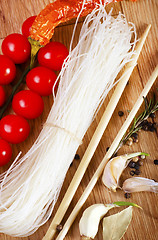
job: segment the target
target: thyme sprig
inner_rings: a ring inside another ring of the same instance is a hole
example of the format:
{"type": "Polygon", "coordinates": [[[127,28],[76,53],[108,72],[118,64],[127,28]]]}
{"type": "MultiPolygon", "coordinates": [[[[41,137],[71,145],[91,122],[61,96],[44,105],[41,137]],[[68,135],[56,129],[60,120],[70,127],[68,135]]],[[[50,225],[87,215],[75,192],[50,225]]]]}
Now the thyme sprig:
{"type": "Polygon", "coordinates": [[[148,103],[147,97],[146,99],[144,96],[145,109],[137,118],[135,117],[132,125],[128,132],[129,133],[125,133],[124,137],[123,137],[118,146],[115,152],[115,154],[120,149],[123,144],[125,144],[132,135],[142,129],[143,126],[145,122],[151,115],[157,111],[158,111],[158,101],[156,101],[156,98],[155,93],[153,97],[148,103]]]}

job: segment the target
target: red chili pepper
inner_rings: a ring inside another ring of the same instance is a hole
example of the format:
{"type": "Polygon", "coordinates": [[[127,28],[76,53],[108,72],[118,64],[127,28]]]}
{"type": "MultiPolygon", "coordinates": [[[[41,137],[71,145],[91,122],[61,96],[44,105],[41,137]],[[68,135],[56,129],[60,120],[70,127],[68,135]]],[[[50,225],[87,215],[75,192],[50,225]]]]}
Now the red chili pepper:
{"type": "MultiPolygon", "coordinates": [[[[36,18],[32,26],[30,34],[31,39],[38,41],[39,41],[40,45],[46,45],[50,40],[51,39],[54,32],[54,28],[61,23],[77,17],[82,8],[84,0],[55,0],[54,2],[47,5],[40,13],[36,18]]],[[[122,0],[85,0],[85,2],[83,10],[81,14],[81,16],[85,16],[89,13],[102,2],[102,4],[108,4],[112,2],[117,2],[122,0]]],[[[131,1],[135,1],[137,0],[133,0],[131,1]]]]}
{"type": "MultiPolygon", "coordinates": [[[[108,4],[112,2],[118,2],[123,0],[55,0],[54,2],[47,5],[40,13],[36,18],[32,26],[30,33],[29,40],[31,44],[32,47],[31,52],[31,62],[30,64],[31,68],[34,63],[36,54],[40,48],[48,43],[52,37],[54,32],[55,27],[61,23],[77,17],[80,12],[81,12],[81,17],[86,15],[91,12],[94,8],[99,6],[100,3],[104,4],[108,4]],[[84,3],[84,8],[83,5],[83,1],[84,3]],[[83,6],[83,11],[82,9],[83,6]]],[[[130,0],[133,1],[137,1],[135,0],[130,0]]]]}

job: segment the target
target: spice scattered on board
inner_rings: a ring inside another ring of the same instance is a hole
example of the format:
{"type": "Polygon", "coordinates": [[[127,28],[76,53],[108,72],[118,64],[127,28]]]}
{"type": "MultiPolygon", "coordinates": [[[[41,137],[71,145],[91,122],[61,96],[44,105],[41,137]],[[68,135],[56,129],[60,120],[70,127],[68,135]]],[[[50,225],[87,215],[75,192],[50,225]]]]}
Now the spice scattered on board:
{"type": "Polygon", "coordinates": [[[156,99],[156,94],[154,94],[153,98],[149,100],[145,97],[144,96],[145,109],[137,118],[135,117],[132,125],[128,132],[127,132],[120,142],[114,154],[120,149],[122,145],[126,144],[129,146],[130,146],[134,143],[133,142],[137,143],[138,141],[138,133],[141,129],[145,131],[156,132],[157,132],[157,125],[154,121],[154,123],[149,122],[148,119],[149,118],[150,118],[154,119],[155,115],[155,114],[158,110],[158,102],[156,99]]]}
{"type": "Polygon", "coordinates": [[[79,154],[75,154],[74,160],[75,159],[76,160],[80,160],[80,158],[79,154]]]}
{"type": "Polygon", "coordinates": [[[154,164],[157,165],[158,165],[158,160],[154,160],[154,164]]]}
{"type": "MultiPolygon", "coordinates": [[[[109,161],[105,166],[102,178],[103,183],[106,187],[115,192],[118,187],[120,187],[120,185],[119,181],[122,174],[122,173],[132,159],[132,158],[138,161],[140,159],[136,156],[144,155],[148,156],[148,154],[140,152],[135,153],[127,154],[121,156],[115,157],[110,160],[109,161]]],[[[139,164],[136,162],[132,162],[132,167],[135,168],[134,174],[139,175],[140,173],[139,168],[139,164]]]]}
{"type": "Polygon", "coordinates": [[[121,118],[124,114],[124,112],[123,111],[119,111],[118,114],[121,118]]]}

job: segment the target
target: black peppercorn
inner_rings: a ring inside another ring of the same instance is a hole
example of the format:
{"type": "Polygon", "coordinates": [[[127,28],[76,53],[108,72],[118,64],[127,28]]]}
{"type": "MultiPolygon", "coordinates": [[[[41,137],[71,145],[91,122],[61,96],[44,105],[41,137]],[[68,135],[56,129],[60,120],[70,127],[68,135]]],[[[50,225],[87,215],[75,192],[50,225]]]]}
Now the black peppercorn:
{"type": "Polygon", "coordinates": [[[135,174],[137,175],[141,175],[139,174],[141,173],[139,169],[137,170],[135,170],[135,174]]]}
{"type": "Polygon", "coordinates": [[[106,153],[108,151],[110,147],[107,147],[106,149],[106,153]]]}
{"type": "Polygon", "coordinates": [[[148,126],[151,127],[152,127],[152,123],[150,122],[148,122],[148,126]]]}
{"type": "Polygon", "coordinates": [[[131,194],[129,193],[125,193],[124,195],[126,199],[127,199],[131,197],[131,194]]]}
{"type": "Polygon", "coordinates": [[[154,164],[157,165],[158,165],[158,160],[154,160],[154,164]]]}
{"type": "Polygon", "coordinates": [[[143,126],[148,124],[148,122],[149,121],[145,120],[140,124],[143,126]]]}
{"type": "Polygon", "coordinates": [[[137,170],[139,170],[140,167],[139,164],[136,163],[135,167],[133,167],[137,170]]]}
{"type": "Polygon", "coordinates": [[[155,118],[155,113],[151,113],[149,117],[153,118],[151,119],[155,118]]]}
{"type": "Polygon", "coordinates": [[[137,133],[133,133],[132,136],[133,137],[131,138],[138,139],[138,134],[137,133]]]}
{"type": "Polygon", "coordinates": [[[77,160],[81,159],[80,158],[79,154],[75,154],[75,155],[74,159],[77,160]]]}
{"type": "Polygon", "coordinates": [[[142,128],[142,130],[147,131],[149,130],[147,129],[149,129],[147,125],[143,125],[142,128]]]}
{"type": "Polygon", "coordinates": [[[128,167],[133,168],[135,168],[136,163],[132,161],[130,161],[128,165],[128,167]]]}
{"type": "Polygon", "coordinates": [[[155,128],[153,126],[149,128],[149,130],[150,132],[154,132],[155,130],[155,128]]]}
{"type": "Polygon", "coordinates": [[[57,225],[56,229],[59,233],[63,228],[63,227],[60,223],[59,225],[57,225]]]}
{"type": "Polygon", "coordinates": [[[138,142],[138,139],[133,138],[133,142],[136,143],[138,142]]]}
{"type": "Polygon", "coordinates": [[[121,118],[124,114],[124,112],[123,111],[119,111],[118,114],[121,118]]]}

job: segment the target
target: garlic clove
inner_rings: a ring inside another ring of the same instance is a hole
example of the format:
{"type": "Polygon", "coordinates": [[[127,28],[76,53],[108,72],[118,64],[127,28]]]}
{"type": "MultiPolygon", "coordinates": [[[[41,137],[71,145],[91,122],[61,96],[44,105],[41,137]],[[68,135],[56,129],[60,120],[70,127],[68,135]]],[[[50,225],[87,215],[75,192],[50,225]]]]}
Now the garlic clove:
{"type": "Polygon", "coordinates": [[[136,192],[146,191],[158,193],[158,182],[156,182],[153,180],[147,178],[139,177],[134,177],[132,178],[126,179],[123,184],[123,187],[122,188],[124,191],[129,193],[136,192]]]}
{"type": "Polygon", "coordinates": [[[114,190],[112,191],[116,192],[116,188],[120,187],[119,186],[119,180],[122,173],[127,166],[131,158],[136,157],[140,155],[147,155],[149,154],[138,152],[137,153],[127,154],[120,156],[115,157],[110,160],[105,167],[102,178],[102,180],[105,186],[111,190],[114,190]]]}
{"type": "Polygon", "coordinates": [[[101,204],[95,204],[89,207],[84,211],[79,223],[79,225],[80,235],[83,236],[82,239],[94,239],[98,231],[99,223],[100,221],[103,217],[111,208],[116,207],[118,207],[114,204],[105,204],[107,205],[101,204]]]}
{"type": "Polygon", "coordinates": [[[102,180],[105,186],[111,190],[113,190],[115,192],[118,185],[119,179],[125,167],[126,163],[126,157],[122,156],[120,156],[112,159],[108,162],[104,170],[103,177],[102,175],[102,180]]]}

